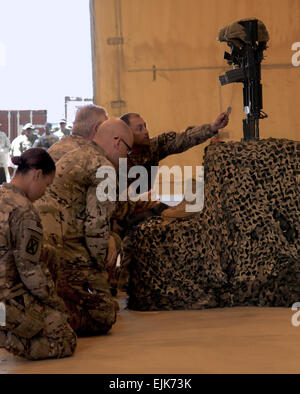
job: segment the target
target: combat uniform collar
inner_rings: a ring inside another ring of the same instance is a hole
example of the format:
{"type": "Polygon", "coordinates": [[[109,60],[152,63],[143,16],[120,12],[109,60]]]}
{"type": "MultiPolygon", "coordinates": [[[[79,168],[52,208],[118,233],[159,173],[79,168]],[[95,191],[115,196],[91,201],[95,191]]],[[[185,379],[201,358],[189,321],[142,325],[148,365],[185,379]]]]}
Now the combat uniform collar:
{"type": "Polygon", "coordinates": [[[87,140],[88,141],[86,138],[80,135],[76,134],[72,134],[68,136],[72,137],[70,138],[82,140],[87,140]]]}
{"type": "Polygon", "coordinates": [[[12,190],[13,192],[18,193],[25,197],[27,200],[28,198],[24,192],[25,191],[23,191],[19,188],[14,185],[13,185],[9,183],[4,182],[2,185],[2,188],[9,189],[7,190],[12,190]]]}

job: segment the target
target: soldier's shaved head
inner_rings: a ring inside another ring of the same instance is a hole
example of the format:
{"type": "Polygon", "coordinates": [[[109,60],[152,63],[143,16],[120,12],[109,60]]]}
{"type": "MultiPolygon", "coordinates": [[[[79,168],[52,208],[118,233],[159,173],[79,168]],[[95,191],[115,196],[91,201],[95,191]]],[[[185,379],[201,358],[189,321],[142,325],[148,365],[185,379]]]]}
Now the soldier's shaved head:
{"type": "Polygon", "coordinates": [[[108,120],[107,120],[100,125],[97,129],[97,131],[94,138],[94,141],[100,144],[103,141],[114,139],[114,137],[122,137],[129,138],[129,142],[132,142],[133,138],[133,135],[131,130],[122,120],[113,118],[108,120]]]}
{"type": "Polygon", "coordinates": [[[117,166],[119,162],[119,158],[126,157],[128,152],[132,150],[133,140],[133,134],[131,130],[122,120],[118,119],[109,119],[102,123],[98,128],[93,141],[99,145],[104,151],[107,157],[113,164],[117,166]]]}

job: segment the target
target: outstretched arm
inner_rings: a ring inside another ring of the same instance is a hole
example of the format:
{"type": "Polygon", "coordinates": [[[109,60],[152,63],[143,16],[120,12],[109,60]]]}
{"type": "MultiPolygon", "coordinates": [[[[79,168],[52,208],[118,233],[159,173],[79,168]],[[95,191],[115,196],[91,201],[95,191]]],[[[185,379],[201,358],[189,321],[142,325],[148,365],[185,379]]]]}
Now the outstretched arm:
{"type": "Polygon", "coordinates": [[[158,136],[151,139],[151,149],[155,156],[157,154],[157,160],[159,161],[170,155],[183,152],[191,148],[204,142],[208,139],[212,137],[217,134],[218,130],[225,127],[228,123],[229,119],[227,113],[223,112],[219,114],[215,121],[210,124],[205,124],[201,126],[188,127],[186,130],[180,133],[172,132],[164,133],[158,136]]]}

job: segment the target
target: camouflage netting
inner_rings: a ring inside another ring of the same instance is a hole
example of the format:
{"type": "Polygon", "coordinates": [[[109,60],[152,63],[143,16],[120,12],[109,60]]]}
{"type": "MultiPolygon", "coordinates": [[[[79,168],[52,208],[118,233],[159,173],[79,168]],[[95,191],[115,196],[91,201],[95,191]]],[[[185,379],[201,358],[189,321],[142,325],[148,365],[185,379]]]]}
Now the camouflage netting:
{"type": "Polygon", "coordinates": [[[130,260],[130,278],[128,290],[128,308],[143,310],[199,309],[209,307],[220,307],[238,305],[279,306],[289,306],[294,302],[300,301],[300,223],[299,210],[300,142],[290,141],[286,139],[268,139],[255,142],[241,142],[213,143],[206,148],[204,157],[205,175],[205,205],[202,211],[191,216],[168,220],[163,217],[155,217],[146,221],[134,229],[130,236],[130,257],[128,243],[125,252],[124,261],[130,260]]]}

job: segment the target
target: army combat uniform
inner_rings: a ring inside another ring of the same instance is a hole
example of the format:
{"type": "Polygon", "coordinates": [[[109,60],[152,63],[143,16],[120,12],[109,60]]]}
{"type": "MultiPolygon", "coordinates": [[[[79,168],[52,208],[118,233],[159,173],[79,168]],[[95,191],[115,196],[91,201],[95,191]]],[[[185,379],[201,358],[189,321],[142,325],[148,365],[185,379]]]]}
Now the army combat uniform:
{"type": "MultiPolygon", "coordinates": [[[[79,135],[72,135],[66,137],[62,139],[57,143],[51,146],[48,152],[56,164],[66,153],[67,153],[72,151],[76,149],[84,147],[92,143],[91,141],[79,135]]],[[[123,220],[129,216],[132,215],[135,210],[138,209],[140,204],[129,203],[125,202],[119,202],[116,207],[116,208],[112,217],[112,221],[117,220],[122,221],[123,226],[123,220]]],[[[116,232],[111,232],[111,235],[115,238],[117,246],[117,252],[119,255],[119,251],[121,244],[121,240],[116,232]]],[[[112,292],[115,293],[116,283],[115,278],[110,278],[110,284],[112,292]]],[[[142,205],[146,206],[145,203],[142,205]]]]}
{"type": "Polygon", "coordinates": [[[57,163],[59,159],[67,153],[75,149],[77,149],[81,147],[91,143],[92,142],[82,136],[76,135],[69,135],[71,136],[67,136],[62,139],[57,143],[53,145],[49,148],[48,152],[54,161],[56,163],[57,163]]]}
{"type": "MultiPolygon", "coordinates": [[[[212,132],[209,124],[205,124],[201,126],[189,127],[183,132],[177,133],[173,131],[164,133],[150,139],[150,144],[145,146],[138,146],[134,145],[131,153],[128,159],[128,170],[133,166],[143,166],[147,169],[149,177],[148,184],[148,190],[150,190],[153,185],[151,183],[151,166],[158,166],[160,161],[170,155],[184,152],[193,147],[204,142],[208,139],[214,136],[217,132],[212,132]]],[[[135,181],[128,179],[129,183],[135,181]]]]}
{"type": "Polygon", "coordinates": [[[5,303],[6,315],[6,320],[0,328],[0,346],[17,355],[33,360],[49,358],[59,358],[73,355],[76,344],[76,335],[67,322],[66,308],[63,302],[56,294],[54,284],[47,268],[46,254],[42,252],[42,238],[43,234],[39,216],[32,204],[21,190],[5,182],[0,190],[0,302],[5,303]]]}
{"type": "Polygon", "coordinates": [[[112,167],[111,163],[105,158],[103,150],[96,143],[92,142],[80,148],[65,154],[57,164],[56,177],[43,198],[36,203],[44,227],[46,242],[55,247],[60,255],[60,266],[53,270],[57,285],[58,294],[63,298],[70,312],[71,317],[70,323],[78,335],[88,335],[106,333],[116,321],[115,305],[110,292],[104,263],[106,258],[110,229],[110,218],[115,207],[115,203],[110,201],[99,202],[96,193],[100,180],[96,175],[98,168],[104,165],[112,167]]]}

